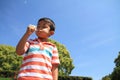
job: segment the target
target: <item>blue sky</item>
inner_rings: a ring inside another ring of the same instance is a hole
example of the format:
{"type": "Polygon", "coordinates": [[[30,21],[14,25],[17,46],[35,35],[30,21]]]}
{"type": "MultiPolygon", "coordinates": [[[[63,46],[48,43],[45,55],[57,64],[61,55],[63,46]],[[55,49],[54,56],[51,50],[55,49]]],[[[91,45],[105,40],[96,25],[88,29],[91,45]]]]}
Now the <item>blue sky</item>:
{"type": "MultiPolygon", "coordinates": [[[[118,53],[120,50],[120,35],[119,37],[120,31],[120,5],[119,7],[120,1],[118,0],[1,0],[0,5],[0,44],[4,44],[14,46],[16,46],[19,40],[22,36],[26,30],[26,28],[29,24],[33,24],[35,25],[37,24],[37,20],[42,17],[48,17],[52,19],[53,19],[56,24],[56,31],[55,35],[51,37],[53,39],[65,45],[69,52],[75,66],[74,70],[72,71],[71,75],[76,76],[84,76],[91,77],[95,80],[100,80],[103,76],[107,75],[112,72],[114,67],[115,67],[114,60],[118,55],[118,53]]],[[[31,38],[36,38],[35,34],[34,34],[29,37],[31,38]]]]}

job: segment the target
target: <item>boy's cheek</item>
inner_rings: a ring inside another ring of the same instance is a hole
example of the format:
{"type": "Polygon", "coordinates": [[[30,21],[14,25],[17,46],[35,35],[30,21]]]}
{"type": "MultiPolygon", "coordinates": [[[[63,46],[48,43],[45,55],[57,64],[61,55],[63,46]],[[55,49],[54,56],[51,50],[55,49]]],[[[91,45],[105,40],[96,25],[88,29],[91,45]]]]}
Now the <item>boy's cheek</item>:
{"type": "Polygon", "coordinates": [[[50,30],[46,29],[41,30],[46,33],[49,33],[49,31],[50,30]]]}

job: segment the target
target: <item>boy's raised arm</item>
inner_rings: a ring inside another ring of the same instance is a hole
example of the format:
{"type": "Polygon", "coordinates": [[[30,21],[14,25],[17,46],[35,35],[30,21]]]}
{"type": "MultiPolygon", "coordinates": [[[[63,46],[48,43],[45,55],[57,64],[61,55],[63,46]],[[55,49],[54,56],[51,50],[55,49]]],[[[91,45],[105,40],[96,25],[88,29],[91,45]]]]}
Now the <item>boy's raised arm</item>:
{"type": "Polygon", "coordinates": [[[35,27],[31,26],[30,25],[27,29],[26,33],[25,33],[18,43],[16,47],[16,52],[18,55],[22,55],[25,51],[24,48],[27,40],[31,34],[35,31],[35,27]]]}
{"type": "Polygon", "coordinates": [[[18,43],[16,47],[16,52],[18,55],[22,55],[24,52],[24,48],[27,40],[29,36],[29,35],[25,33],[21,39],[18,43]]]}

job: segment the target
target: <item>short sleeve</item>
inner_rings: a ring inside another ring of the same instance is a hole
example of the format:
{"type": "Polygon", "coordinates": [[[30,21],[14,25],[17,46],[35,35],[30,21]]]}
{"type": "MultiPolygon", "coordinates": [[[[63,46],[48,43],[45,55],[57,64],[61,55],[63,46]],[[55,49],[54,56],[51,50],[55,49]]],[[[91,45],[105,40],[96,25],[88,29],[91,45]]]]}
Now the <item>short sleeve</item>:
{"type": "Polygon", "coordinates": [[[56,45],[53,50],[52,60],[52,64],[60,64],[59,56],[58,51],[56,45]]]}

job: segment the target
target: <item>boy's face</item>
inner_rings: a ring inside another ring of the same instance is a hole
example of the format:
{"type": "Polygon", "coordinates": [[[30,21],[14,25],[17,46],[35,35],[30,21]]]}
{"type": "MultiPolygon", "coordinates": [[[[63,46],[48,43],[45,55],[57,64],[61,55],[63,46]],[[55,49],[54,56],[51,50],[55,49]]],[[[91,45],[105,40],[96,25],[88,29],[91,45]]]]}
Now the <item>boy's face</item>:
{"type": "Polygon", "coordinates": [[[50,31],[50,28],[49,23],[48,23],[44,21],[39,21],[41,22],[38,22],[37,26],[36,35],[40,38],[47,38],[53,34],[53,31],[50,31]]]}

